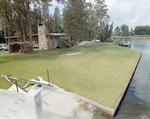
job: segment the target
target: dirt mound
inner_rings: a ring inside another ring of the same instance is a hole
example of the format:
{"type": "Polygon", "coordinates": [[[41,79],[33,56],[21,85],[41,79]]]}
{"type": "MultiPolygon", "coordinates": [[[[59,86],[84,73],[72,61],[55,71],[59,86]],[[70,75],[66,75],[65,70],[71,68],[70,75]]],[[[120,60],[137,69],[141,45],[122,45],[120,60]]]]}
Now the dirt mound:
{"type": "Polygon", "coordinates": [[[95,41],[84,41],[80,43],[77,45],[82,46],[93,46],[95,43],[95,45],[99,45],[100,44],[93,42],[95,41]]]}

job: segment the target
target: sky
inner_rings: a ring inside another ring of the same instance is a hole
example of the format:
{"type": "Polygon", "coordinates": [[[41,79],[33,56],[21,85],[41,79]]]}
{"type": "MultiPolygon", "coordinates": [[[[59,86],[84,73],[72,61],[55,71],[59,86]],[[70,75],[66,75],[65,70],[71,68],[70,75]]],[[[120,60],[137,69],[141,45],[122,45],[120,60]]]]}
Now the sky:
{"type": "MultiPolygon", "coordinates": [[[[129,29],[133,28],[133,29],[137,26],[143,26],[150,25],[150,0],[105,0],[105,4],[106,4],[108,9],[108,13],[110,17],[110,19],[114,24],[114,28],[115,30],[116,26],[122,26],[120,25],[125,24],[129,26],[129,29]]],[[[53,12],[55,7],[56,7],[57,5],[62,12],[63,6],[64,5],[58,4],[53,0],[52,4],[54,5],[50,8],[51,13],[52,12],[53,12]]],[[[89,2],[92,0],[85,0],[89,2]]]]}

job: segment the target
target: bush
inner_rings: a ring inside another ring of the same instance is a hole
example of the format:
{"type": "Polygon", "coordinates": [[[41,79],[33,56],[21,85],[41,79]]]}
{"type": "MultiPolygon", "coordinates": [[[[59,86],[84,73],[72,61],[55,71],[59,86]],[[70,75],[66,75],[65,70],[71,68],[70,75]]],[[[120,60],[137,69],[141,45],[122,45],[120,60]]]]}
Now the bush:
{"type": "Polygon", "coordinates": [[[58,41],[58,45],[63,48],[64,51],[64,48],[72,46],[71,45],[71,43],[68,37],[60,37],[58,41]]]}

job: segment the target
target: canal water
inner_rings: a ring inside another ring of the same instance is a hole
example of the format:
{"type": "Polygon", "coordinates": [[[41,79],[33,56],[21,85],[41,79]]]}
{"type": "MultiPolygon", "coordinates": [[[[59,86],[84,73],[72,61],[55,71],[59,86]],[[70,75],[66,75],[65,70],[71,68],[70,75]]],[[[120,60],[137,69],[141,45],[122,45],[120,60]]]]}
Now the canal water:
{"type": "Polygon", "coordinates": [[[94,119],[150,119],[150,41],[132,41],[131,49],[137,50],[142,52],[142,56],[137,68],[130,84],[126,94],[117,113],[115,117],[110,117],[101,113],[99,114],[101,115],[96,115],[94,119]]]}
{"type": "Polygon", "coordinates": [[[116,117],[116,119],[149,119],[150,117],[150,41],[133,41],[132,44],[131,49],[133,49],[138,50],[142,52],[142,56],[137,68],[134,75],[127,92],[125,97],[122,103],[118,113],[116,117]]]}

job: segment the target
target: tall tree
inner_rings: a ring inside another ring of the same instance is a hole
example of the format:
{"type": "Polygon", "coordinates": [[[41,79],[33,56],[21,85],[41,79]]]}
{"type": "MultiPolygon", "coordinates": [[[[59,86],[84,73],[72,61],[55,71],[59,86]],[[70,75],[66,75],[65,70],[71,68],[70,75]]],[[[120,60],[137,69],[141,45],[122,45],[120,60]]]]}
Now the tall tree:
{"type": "Polygon", "coordinates": [[[129,36],[129,30],[128,25],[124,24],[122,25],[121,26],[121,31],[122,31],[121,35],[124,36],[129,36]]]}
{"type": "MultiPolygon", "coordinates": [[[[1,32],[1,36],[3,36],[2,34],[2,30],[4,33],[4,37],[7,37],[6,33],[7,31],[7,26],[5,21],[4,18],[1,17],[1,22],[0,20],[1,24],[1,28],[2,28],[1,32]]],[[[7,38],[5,38],[5,42],[7,45],[8,41],[7,43],[7,38]]],[[[2,37],[1,39],[3,39],[2,37]]]]}
{"type": "Polygon", "coordinates": [[[41,24],[42,18],[42,14],[41,7],[36,4],[38,3],[34,3],[34,7],[32,12],[31,10],[31,18],[32,32],[33,34],[37,34],[38,32],[38,28],[37,27],[40,22],[41,24]]]}
{"type": "Polygon", "coordinates": [[[136,26],[135,29],[135,35],[150,35],[150,26],[136,26]]]}
{"type": "MultiPolygon", "coordinates": [[[[103,23],[105,23],[109,22],[109,15],[107,14],[108,8],[107,10],[107,5],[105,4],[105,0],[95,0],[94,5],[95,16],[94,31],[94,40],[96,44],[96,39],[99,35],[101,37],[103,34],[100,33],[102,32],[101,29],[104,29],[103,23]]],[[[95,49],[95,44],[94,47],[95,49]]]]}
{"type": "MultiPolygon", "coordinates": [[[[8,42],[10,47],[10,21],[12,14],[11,0],[1,0],[0,3],[0,13],[1,17],[5,20],[7,24],[8,34],[9,39],[8,42]]],[[[10,53],[10,50],[9,51],[10,53]]]]}
{"type": "Polygon", "coordinates": [[[87,22],[89,26],[90,34],[90,38],[92,39],[93,38],[93,34],[95,25],[96,15],[95,10],[93,10],[93,6],[92,3],[87,3],[87,11],[88,17],[87,22]]]}
{"type": "Polygon", "coordinates": [[[4,39],[4,32],[1,28],[0,31],[0,43],[4,43],[5,42],[4,39]]]}
{"type": "Polygon", "coordinates": [[[59,34],[60,23],[61,25],[61,16],[60,11],[58,7],[55,7],[55,8],[53,16],[54,28],[54,34],[56,32],[57,33],[58,32],[59,34]]]}
{"type": "Polygon", "coordinates": [[[77,43],[79,43],[79,39],[83,31],[83,29],[86,19],[85,6],[86,8],[85,0],[68,0],[65,4],[65,8],[63,10],[63,24],[65,32],[70,36],[68,37],[72,37],[73,41],[73,44],[75,44],[77,38],[77,43]]]}
{"type": "Polygon", "coordinates": [[[24,5],[24,0],[14,0],[12,4],[12,6],[14,11],[13,15],[14,14],[13,20],[14,24],[10,25],[14,27],[12,28],[17,30],[16,31],[15,35],[19,36],[17,37],[22,37],[23,35],[23,41],[26,42],[26,35],[28,34],[25,33],[25,29],[27,25],[26,24],[25,19],[23,15],[25,12],[26,14],[26,10],[22,8],[24,5]]]}
{"type": "Polygon", "coordinates": [[[109,39],[111,36],[113,27],[113,23],[110,24],[110,25],[106,22],[107,23],[103,22],[103,26],[101,28],[101,33],[100,38],[102,42],[106,42],[108,38],[109,39]]]}
{"type": "MultiPolygon", "coordinates": [[[[32,37],[32,32],[31,17],[31,12],[32,10],[30,6],[32,6],[30,5],[36,1],[34,0],[13,0],[13,2],[11,3],[17,4],[15,5],[19,7],[15,10],[16,12],[19,8],[20,5],[20,11],[19,15],[23,15],[26,21],[27,27],[28,28],[29,40],[30,44],[33,48],[32,37]]],[[[22,17],[23,16],[19,17],[22,18],[22,17]]]]}
{"type": "Polygon", "coordinates": [[[131,37],[132,36],[134,35],[134,31],[133,28],[131,28],[130,33],[131,37]]]}
{"type": "Polygon", "coordinates": [[[118,25],[115,29],[115,33],[117,36],[121,36],[120,35],[121,30],[119,26],[118,25]]]}
{"type": "Polygon", "coordinates": [[[49,26],[48,26],[50,34],[51,33],[55,32],[53,31],[54,25],[53,15],[51,13],[49,16],[49,26]]]}

